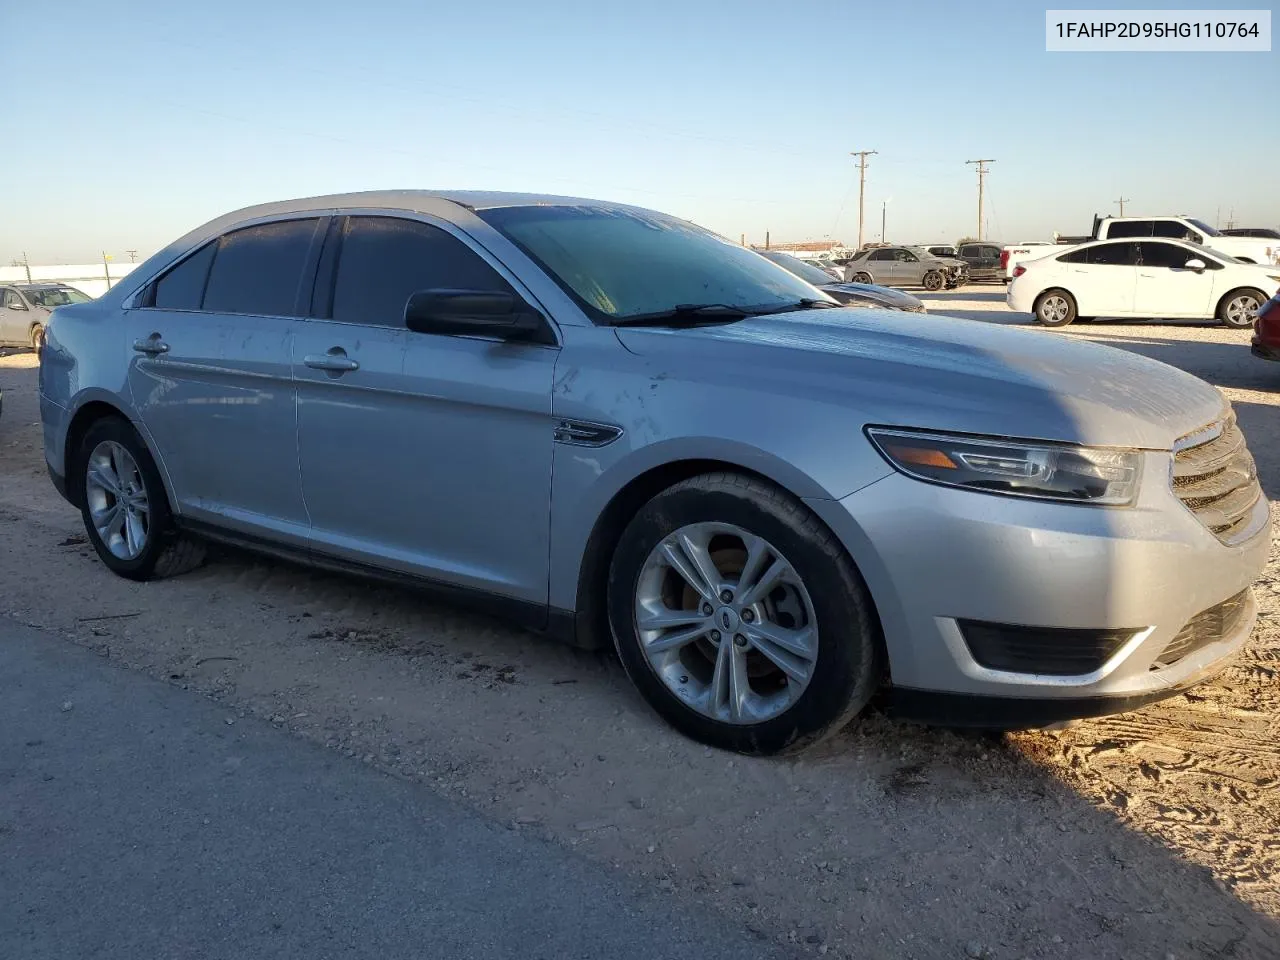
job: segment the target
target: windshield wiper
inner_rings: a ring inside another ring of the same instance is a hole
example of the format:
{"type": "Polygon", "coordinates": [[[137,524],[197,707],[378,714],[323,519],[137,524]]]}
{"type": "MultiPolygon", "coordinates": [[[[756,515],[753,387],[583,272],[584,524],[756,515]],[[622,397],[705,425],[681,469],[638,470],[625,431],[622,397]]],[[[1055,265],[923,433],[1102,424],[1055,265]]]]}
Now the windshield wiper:
{"type": "Polygon", "coordinates": [[[796,302],[776,306],[758,307],[739,307],[726,304],[680,304],[666,311],[620,318],[610,321],[616,326],[680,325],[691,326],[700,324],[732,322],[749,317],[811,309],[838,308],[839,303],[811,298],[803,298],[796,302]]]}
{"type": "Polygon", "coordinates": [[[839,303],[811,298],[802,298],[797,302],[758,312],[764,314],[790,312],[802,310],[836,308],[840,307],[839,303]]]}
{"type": "Polygon", "coordinates": [[[761,311],[718,303],[716,304],[679,304],[668,310],[619,318],[610,321],[615,326],[644,326],[670,324],[677,325],[694,325],[701,323],[731,322],[755,315],[761,311]]]}

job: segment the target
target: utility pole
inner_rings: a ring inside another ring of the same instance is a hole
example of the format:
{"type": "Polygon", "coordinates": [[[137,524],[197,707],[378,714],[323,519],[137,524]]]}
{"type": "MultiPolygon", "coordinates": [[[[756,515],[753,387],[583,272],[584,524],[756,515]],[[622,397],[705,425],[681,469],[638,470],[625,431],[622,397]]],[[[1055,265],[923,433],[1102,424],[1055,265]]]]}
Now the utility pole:
{"type": "Polygon", "coordinates": [[[127,253],[130,259],[131,264],[132,263],[136,262],[137,256],[137,250],[126,250],[127,253]]]}
{"type": "Polygon", "coordinates": [[[1115,201],[1113,201],[1119,205],[1119,216],[1124,218],[1124,204],[1130,200],[1130,198],[1125,198],[1122,196],[1115,201]]]}
{"type": "Polygon", "coordinates": [[[983,213],[985,175],[989,172],[984,165],[997,161],[991,158],[986,159],[970,160],[965,163],[977,165],[978,181],[978,233],[977,238],[980,242],[983,238],[983,226],[984,222],[983,213]]]}
{"type": "Polygon", "coordinates": [[[111,288],[111,279],[109,269],[109,261],[113,258],[103,250],[102,255],[104,268],[104,272],[107,288],[109,291],[111,288]]]}
{"type": "Polygon", "coordinates": [[[849,155],[859,157],[858,166],[860,178],[859,183],[859,207],[858,230],[858,249],[862,249],[864,238],[864,214],[865,172],[867,164],[867,156],[876,155],[878,151],[868,150],[851,152],[849,155]]]}
{"type": "Polygon", "coordinates": [[[882,203],[882,221],[881,242],[887,242],[886,231],[886,222],[887,200],[883,200],[882,203]]]}

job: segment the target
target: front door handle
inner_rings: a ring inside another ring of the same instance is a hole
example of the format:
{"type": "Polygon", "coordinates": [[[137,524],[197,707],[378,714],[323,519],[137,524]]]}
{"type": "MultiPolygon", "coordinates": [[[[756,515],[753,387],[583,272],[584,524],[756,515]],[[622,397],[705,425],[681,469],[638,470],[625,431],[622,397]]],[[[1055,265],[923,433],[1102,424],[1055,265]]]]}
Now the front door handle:
{"type": "Polygon", "coordinates": [[[335,347],[325,354],[319,355],[307,355],[304,359],[304,365],[310,368],[337,373],[353,371],[359,368],[358,362],[349,358],[341,348],[335,347]]]}
{"type": "Polygon", "coordinates": [[[169,345],[162,340],[159,333],[153,333],[149,338],[135,340],[133,347],[134,351],[152,356],[168,353],[170,349],[169,345]]]}

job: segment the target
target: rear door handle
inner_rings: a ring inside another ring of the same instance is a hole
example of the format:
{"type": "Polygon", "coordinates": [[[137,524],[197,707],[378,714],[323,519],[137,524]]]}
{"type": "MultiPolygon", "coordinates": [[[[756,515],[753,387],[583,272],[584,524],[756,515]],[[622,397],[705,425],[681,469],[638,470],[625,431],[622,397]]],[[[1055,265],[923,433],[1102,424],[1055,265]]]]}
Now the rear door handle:
{"type": "Polygon", "coordinates": [[[158,333],[154,333],[148,338],[135,340],[133,347],[134,351],[152,356],[167,353],[170,349],[169,345],[163,341],[158,333]]]}
{"type": "Polygon", "coordinates": [[[304,365],[309,368],[334,372],[347,372],[359,369],[358,362],[346,356],[340,348],[332,348],[330,352],[322,355],[307,355],[304,359],[304,365]]]}

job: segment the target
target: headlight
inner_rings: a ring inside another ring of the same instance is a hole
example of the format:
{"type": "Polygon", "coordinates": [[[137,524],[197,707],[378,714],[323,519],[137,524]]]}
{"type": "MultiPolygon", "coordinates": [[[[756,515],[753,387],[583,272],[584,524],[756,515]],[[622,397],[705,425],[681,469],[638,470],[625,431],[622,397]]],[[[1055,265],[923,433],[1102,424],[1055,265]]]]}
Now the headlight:
{"type": "Polygon", "coordinates": [[[1142,455],[1135,451],[1087,448],[1073,445],[940,434],[868,427],[868,435],[880,453],[900,472],[921,480],[975,491],[1069,502],[1119,506],[1133,503],[1137,495],[1142,455]]]}

